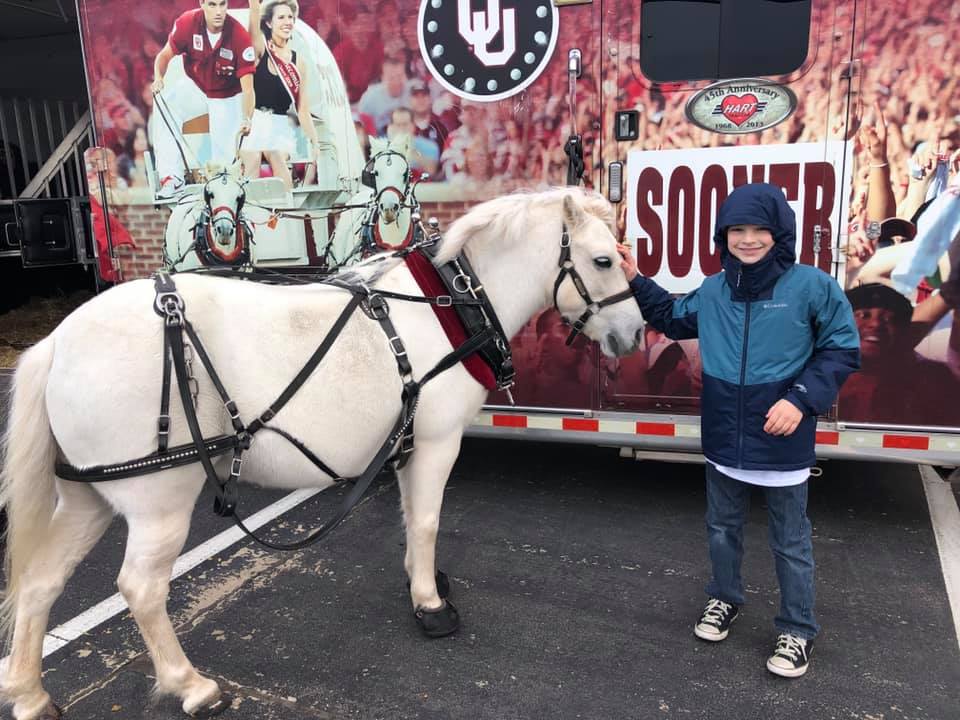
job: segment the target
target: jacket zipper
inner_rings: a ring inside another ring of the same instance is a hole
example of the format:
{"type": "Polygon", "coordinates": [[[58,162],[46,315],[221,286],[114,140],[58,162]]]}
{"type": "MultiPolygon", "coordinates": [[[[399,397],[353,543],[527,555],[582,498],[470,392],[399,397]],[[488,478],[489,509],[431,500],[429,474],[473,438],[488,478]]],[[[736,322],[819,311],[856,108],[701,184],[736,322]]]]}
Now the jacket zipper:
{"type": "MultiPolygon", "coordinates": [[[[737,468],[741,468],[743,460],[744,426],[744,388],[747,356],[751,301],[748,294],[746,299],[745,312],[744,334],[742,350],[740,376],[740,382],[738,388],[738,423],[737,427],[738,443],[737,468]]],[[[738,271],[737,286],[739,289],[741,275],[738,271]]]]}

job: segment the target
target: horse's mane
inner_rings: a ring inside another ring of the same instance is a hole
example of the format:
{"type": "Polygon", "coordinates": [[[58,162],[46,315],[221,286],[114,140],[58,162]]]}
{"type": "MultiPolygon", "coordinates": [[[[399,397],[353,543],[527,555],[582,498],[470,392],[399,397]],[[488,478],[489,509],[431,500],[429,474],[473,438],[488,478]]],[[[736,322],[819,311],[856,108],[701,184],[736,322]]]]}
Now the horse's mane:
{"type": "Polygon", "coordinates": [[[457,219],[444,234],[443,240],[434,262],[439,265],[449,262],[463,250],[464,245],[476,236],[486,233],[491,237],[505,237],[510,242],[522,242],[529,226],[527,221],[530,214],[548,208],[555,208],[558,220],[561,216],[561,207],[564,197],[570,196],[583,211],[596,217],[609,226],[614,225],[615,213],[609,202],[600,193],[573,187],[559,187],[544,191],[519,191],[487,201],[473,208],[465,215],[457,219]]]}
{"type": "Polygon", "coordinates": [[[351,284],[361,282],[371,285],[381,278],[386,272],[402,262],[400,258],[384,258],[385,253],[380,253],[358,263],[338,269],[333,275],[337,280],[351,284]]]}

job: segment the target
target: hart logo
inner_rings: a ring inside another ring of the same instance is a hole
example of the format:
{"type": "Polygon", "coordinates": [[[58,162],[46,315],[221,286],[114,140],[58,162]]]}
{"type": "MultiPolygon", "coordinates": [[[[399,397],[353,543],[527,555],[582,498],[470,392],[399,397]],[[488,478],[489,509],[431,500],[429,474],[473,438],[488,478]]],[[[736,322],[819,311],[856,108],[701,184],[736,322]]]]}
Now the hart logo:
{"type": "Polygon", "coordinates": [[[699,91],[688,102],[685,109],[688,119],[702,128],[723,134],[741,134],[761,131],[775,125],[788,117],[795,110],[797,102],[793,92],[787,87],[763,80],[745,79],[718,82],[699,91]]]}
{"type": "Polygon", "coordinates": [[[422,0],[419,13],[418,32],[422,56],[433,77],[443,86],[460,97],[478,101],[494,101],[514,95],[529,86],[541,73],[552,56],[558,34],[559,16],[552,0],[422,0]]]}
{"type": "Polygon", "coordinates": [[[754,94],[744,94],[743,96],[733,95],[729,95],[725,97],[718,107],[720,113],[732,122],[739,126],[765,107],[766,103],[760,103],[754,94]]]}

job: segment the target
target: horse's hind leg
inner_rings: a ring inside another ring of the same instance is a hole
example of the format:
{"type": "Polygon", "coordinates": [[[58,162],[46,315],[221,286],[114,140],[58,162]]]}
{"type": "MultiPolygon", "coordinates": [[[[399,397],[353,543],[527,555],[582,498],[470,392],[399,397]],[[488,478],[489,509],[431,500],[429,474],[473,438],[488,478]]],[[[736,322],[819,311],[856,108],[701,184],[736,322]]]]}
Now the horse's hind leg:
{"type": "Polygon", "coordinates": [[[183,710],[189,714],[209,714],[226,708],[226,704],[220,702],[221,691],[216,682],[200,675],[183,652],[166,609],[170,578],[174,563],[186,540],[191,518],[192,501],[175,510],[159,511],[155,508],[146,508],[136,514],[127,514],[129,533],[124,560],[118,579],[119,589],[129,605],[153,661],[159,692],[175,694],[181,699],[183,710]]]}
{"type": "Polygon", "coordinates": [[[399,471],[399,482],[406,529],[406,543],[405,566],[410,582],[410,593],[417,620],[425,634],[431,637],[440,637],[454,632],[459,627],[459,616],[452,604],[440,598],[436,582],[436,543],[444,488],[460,449],[460,435],[456,434],[437,440],[417,440],[416,449],[408,465],[399,471]]]}
{"type": "Polygon", "coordinates": [[[42,646],[51,608],[76,566],[102,536],[112,517],[111,509],[90,486],[58,480],[58,503],[46,532],[41,537],[42,546],[36,549],[23,573],[15,607],[14,629],[10,655],[6,660],[2,684],[4,696],[14,704],[13,713],[15,720],[32,720],[60,717],[41,683],[42,646]]]}

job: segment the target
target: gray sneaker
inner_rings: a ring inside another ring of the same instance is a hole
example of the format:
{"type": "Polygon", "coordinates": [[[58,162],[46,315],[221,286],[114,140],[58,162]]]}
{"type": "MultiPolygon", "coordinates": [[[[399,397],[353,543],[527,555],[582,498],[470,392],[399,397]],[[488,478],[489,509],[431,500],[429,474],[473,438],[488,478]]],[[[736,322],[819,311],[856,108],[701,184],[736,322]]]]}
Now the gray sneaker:
{"type": "Polygon", "coordinates": [[[715,598],[710,598],[707,603],[694,629],[695,635],[701,639],[713,642],[717,642],[726,638],[731,624],[740,615],[738,606],[727,603],[715,598]]]}

